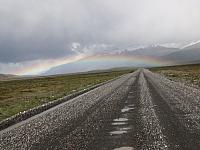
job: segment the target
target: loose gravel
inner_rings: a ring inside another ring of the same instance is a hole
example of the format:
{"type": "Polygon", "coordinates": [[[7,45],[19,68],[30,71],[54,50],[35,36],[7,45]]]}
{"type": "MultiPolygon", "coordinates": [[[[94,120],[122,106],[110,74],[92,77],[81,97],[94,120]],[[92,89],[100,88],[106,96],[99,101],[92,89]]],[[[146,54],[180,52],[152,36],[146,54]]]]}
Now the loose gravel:
{"type": "Polygon", "coordinates": [[[155,110],[156,105],[153,104],[151,94],[147,85],[146,78],[145,80],[143,72],[141,72],[139,77],[140,95],[140,103],[141,107],[140,110],[142,129],[142,134],[143,145],[141,149],[158,149],[167,150],[168,148],[168,144],[162,132],[162,127],[160,126],[160,122],[155,110]]]}

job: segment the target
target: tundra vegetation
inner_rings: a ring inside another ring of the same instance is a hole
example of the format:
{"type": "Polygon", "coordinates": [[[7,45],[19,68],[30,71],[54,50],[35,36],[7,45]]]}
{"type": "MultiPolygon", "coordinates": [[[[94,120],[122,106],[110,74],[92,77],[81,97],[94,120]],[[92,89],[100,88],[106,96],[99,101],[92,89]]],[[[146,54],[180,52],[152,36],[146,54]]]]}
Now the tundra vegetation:
{"type": "Polygon", "coordinates": [[[200,86],[200,64],[190,64],[186,65],[179,65],[175,66],[159,67],[151,68],[150,70],[164,75],[170,79],[172,80],[184,82],[185,83],[191,85],[191,84],[199,88],[200,86]]]}

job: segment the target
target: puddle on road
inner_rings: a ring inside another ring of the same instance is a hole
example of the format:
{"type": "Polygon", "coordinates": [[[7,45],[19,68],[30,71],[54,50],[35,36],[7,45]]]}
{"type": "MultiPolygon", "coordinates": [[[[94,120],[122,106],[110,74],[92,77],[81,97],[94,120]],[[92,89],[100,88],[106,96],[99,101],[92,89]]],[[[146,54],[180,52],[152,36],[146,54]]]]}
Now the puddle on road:
{"type": "Polygon", "coordinates": [[[109,134],[112,135],[116,135],[125,134],[129,132],[127,131],[132,129],[132,127],[131,126],[127,126],[128,124],[129,119],[128,118],[128,114],[127,114],[129,111],[134,109],[133,104],[129,104],[128,106],[128,101],[125,106],[123,106],[125,107],[121,109],[121,117],[113,119],[113,120],[111,124],[114,127],[114,131],[110,131],[109,134]],[[127,127],[124,127],[125,126],[127,127]]]}
{"type": "Polygon", "coordinates": [[[122,109],[121,110],[122,113],[127,112],[134,109],[135,108],[131,108],[126,106],[122,109]]]}
{"type": "Polygon", "coordinates": [[[129,129],[130,131],[131,127],[117,127],[115,131],[111,131],[110,134],[111,135],[117,135],[127,133],[129,129]]]}
{"type": "Polygon", "coordinates": [[[128,121],[128,119],[126,118],[119,118],[112,120],[115,122],[121,122],[128,121]]]}
{"type": "Polygon", "coordinates": [[[120,115],[124,116],[122,117],[113,119],[113,122],[110,124],[114,127],[114,131],[110,131],[109,133],[112,137],[112,135],[117,135],[129,133],[127,132],[133,128],[131,126],[127,126],[125,125],[128,125],[128,121],[129,121],[128,117],[126,117],[128,112],[129,111],[135,108],[128,107],[126,104],[124,107],[124,108],[121,109],[121,113],[124,113],[120,115]],[[124,125],[126,126],[127,127],[124,127],[124,125]]]}
{"type": "Polygon", "coordinates": [[[113,122],[110,124],[115,125],[124,125],[128,123],[126,122],[113,122]]]}
{"type": "Polygon", "coordinates": [[[127,133],[127,131],[125,130],[116,130],[118,131],[114,131],[110,132],[110,135],[118,135],[127,133]]]}
{"type": "Polygon", "coordinates": [[[114,150],[134,150],[134,148],[132,147],[122,147],[113,149],[114,150]]]}
{"type": "Polygon", "coordinates": [[[135,102],[134,104],[134,99],[135,95],[133,95],[133,92],[129,92],[129,96],[128,94],[127,99],[124,103],[124,107],[120,110],[118,115],[114,119],[110,120],[109,121],[110,125],[107,131],[106,130],[106,135],[102,145],[104,147],[110,147],[110,149],[117,150],[134,150],[133,146],[132,139],[133,137],[132,132],[134,132],[135,128],[134,124],[131,124],[134,122],[133,117],[135,113],[136,109],[135,102]]]}

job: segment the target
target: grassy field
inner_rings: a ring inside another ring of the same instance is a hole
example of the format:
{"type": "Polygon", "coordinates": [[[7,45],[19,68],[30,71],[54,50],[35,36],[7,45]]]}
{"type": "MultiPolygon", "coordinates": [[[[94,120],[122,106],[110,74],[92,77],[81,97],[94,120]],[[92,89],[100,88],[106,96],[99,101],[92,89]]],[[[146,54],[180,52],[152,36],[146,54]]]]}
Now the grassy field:
{"type": "Polygon", "coordinates": [[[178,66],[180,65],[175,66],[163,67],[151,68],[150,70],[155,72],[160,73],[164,75],[173,80],[183,81],[187,83],[196,85],[196,86],[200,87],[200,64],[191,64],[187,65],[182,65],[178,66]]]}
{"type": "Polygon", "coordinates": [[[94,73],[81,74],[67,75],[62,75],[45,77],[29,79],[14,80],[6,81],[0,81],[0,121],[20,112],[21,112],[56,99],[63,97],[72,93],[94,85],[111,79],[126,73],[133,72],[130,68],[129,70],[114,71],[94,73]]]}

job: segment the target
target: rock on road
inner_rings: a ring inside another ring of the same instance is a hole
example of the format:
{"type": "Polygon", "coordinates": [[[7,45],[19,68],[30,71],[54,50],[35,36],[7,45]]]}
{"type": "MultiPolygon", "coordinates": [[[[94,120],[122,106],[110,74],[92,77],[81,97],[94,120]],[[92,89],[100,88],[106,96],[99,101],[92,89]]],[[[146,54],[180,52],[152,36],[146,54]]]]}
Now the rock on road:
{"type": "Polygon", "coordinates": [[[61,104],[21,122],[0,131],[0,150],[24,150],[28,149],[35,150],[56,149],[77,150],[109,150],[113,149],[118,150],[144,150],[148,149],[179,150],[200,150],[200,90],[190,87],[178,82],[171,81],[161,75],[153,73],[145,69],[141,69],[129,74],[125,75],[115,80],[61,104]]]}

